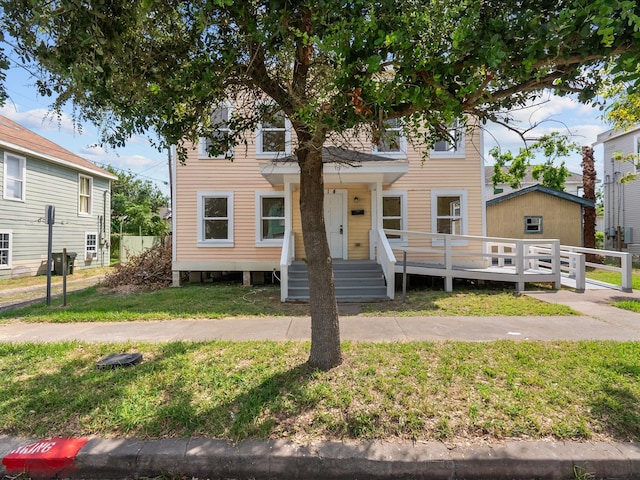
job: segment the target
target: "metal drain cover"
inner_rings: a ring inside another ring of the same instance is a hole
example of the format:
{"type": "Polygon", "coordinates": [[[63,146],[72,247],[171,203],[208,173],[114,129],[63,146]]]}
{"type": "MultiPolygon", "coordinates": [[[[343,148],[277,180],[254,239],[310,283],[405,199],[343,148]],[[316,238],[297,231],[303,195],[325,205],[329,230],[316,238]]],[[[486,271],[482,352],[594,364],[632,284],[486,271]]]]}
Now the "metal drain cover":
{"type": "Polygon", "coordinates": [[[140,363],[142,360],[142,353],[114,353],[108,355],[96,362],[96,367],[100,369],[114,368],[119,367],[131,366],[140,363]]]}

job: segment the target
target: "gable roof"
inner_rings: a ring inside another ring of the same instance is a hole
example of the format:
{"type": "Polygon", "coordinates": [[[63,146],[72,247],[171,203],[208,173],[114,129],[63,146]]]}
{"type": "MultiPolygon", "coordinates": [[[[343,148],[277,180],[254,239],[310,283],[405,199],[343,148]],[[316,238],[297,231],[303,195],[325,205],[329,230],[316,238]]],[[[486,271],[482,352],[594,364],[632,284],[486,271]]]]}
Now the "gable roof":
{"type": "MultiPolygon", "coordinates": [[[[532,175],[532,170],[533,166],[529,166],[524,177],[521,181],[521,183],[531,184],[532,183],[537,183],[539,180],[534,179],[532,175]]],[[[569,172],[569,176],[567,178],[565,183],[576,183],[583,184],[583,176],[580,174],[569,172]]],[[[494,166],[492,165],[490,166],[485,166],[485,184],[492,184],[492,180],[494,173],[494,166]]],[[[507,167],[503,167],[503,171],[507,172],[507,167]]]]}
{"type": "Polygon", "coordinates": [[[4,116],[0,116],[0,147],[13,152],[33,157],[90,174],[113,180],[118,178],[106,170],[96,166],[87,160],[73,153],[20,125],[4,116]]]}
{"type": "Polygon", "coordinates": [[[539,184],[536,184],[531,186],[512,191],[505,194],[494,197],[486,201],[486,206],[493,205],[520,196],[533,192],[538,192],[556,197],[561,199],[580,204],[584,207],[595,207],[595,202],[569,193],[553,189],[539,184]]]}

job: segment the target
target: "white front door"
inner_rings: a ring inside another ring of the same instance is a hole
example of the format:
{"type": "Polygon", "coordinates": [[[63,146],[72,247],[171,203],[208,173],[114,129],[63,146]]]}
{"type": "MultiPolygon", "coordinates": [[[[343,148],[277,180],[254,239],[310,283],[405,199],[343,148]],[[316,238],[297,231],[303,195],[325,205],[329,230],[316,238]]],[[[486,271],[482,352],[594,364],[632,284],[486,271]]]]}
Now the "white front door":
{"type": "Polygon", "coordinates": [[[325,191],[324,202],[324,211],[326,231],[331,257],[341,259],[345,258],[346,252],[346,227],[345,220],[346,190],[339,190],[330,189],[325,191]]]}

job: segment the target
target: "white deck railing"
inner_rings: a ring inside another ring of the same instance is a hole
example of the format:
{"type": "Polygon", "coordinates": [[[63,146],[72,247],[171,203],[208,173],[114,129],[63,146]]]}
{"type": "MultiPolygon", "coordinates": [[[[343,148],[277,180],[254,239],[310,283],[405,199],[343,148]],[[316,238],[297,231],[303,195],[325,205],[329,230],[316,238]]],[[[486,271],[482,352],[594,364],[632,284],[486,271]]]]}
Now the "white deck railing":
{"type": "Polygon", "coordinates": [[[288,299],[288,269],[294,259],[295,253],[295,249],[294,236],[293,232],[289,230],[284,232],[283,244],[281,253],[280,266],[281,301],[284,302],[288,299]]]}
{"type": "Polygon", "coordinates": [[[624,252],[569,246],[562,245],[561,252],[575,255],[580,254],[584,256],[590,254],[602,257],[607,257],[617,259],[614,263],[618,263],[619,266],[585,261],[582,270],[585,279],[592,283],[596,283],[611,288],[615,288],[627,292],[632,291],[632,256],[629,252],[624,252]],[[589,279],[584,273],[586,269],[585,267],[593,268],[595,270],[600,270],[616,272],[620,275],[620,283],[613,284],[589,279]]]}
{"type": "Polygon", "coordinates": [[[395,270],[396,258],[387,237],[382,229],[371,231],[371,244],[376,246],[375,250],[376,260],[381,267],[385,276],[387,287],[387,294],[390,299],[394,299],[395,295],[395,270]]]}
{"type": "Polygon", "coordinates": [[[442,234],[384,229],[384,236],[400,237],[402,241],[390,242],[390,246],[393,251],[403,252],[403,261],[401,265],[396,264],[396,272],[411,273],[443,277],[445,281],[445,290],[449,292],[453,290],[453,278],[460,278],[514,282],[518,291],[524,290],[526,282],[551,282],[559,289],[561,285],[560,250],[559,240],[548,239],[530,240],[475,236],[442,234]]]}

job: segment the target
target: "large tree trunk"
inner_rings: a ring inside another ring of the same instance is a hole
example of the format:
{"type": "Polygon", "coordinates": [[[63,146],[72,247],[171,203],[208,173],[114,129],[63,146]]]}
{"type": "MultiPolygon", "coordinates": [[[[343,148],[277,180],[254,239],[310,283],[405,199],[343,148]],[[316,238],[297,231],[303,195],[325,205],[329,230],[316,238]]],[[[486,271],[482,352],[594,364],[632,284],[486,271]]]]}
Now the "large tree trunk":
{"type": "MultiPolygon", "coordinates": [[[[596,203],[596,198],[595,188],[596,182],[596,172],[594,164],[594,155],[593,148],[589,146],[582,146],[582,153],[583,181],[583,197],[596,203]]],[[[584,246],[587,248],[596,248],[595,240],[596,226],[596,208],[595,207],[585,207],[583,217],[583,226],[584,246]]],[[[599,256],[592,254],[586,254],[586,262],[599,263],[599,256]]]]}
{"type": "Polygon", "coordinates": [[[335,294],[332,263],[326,234],[324,218],[324,193],[323,170],[321,148],[298,151],[298,161],[300,168],[300,206],[302,225],[302,231],[309,276],[311,325],[311,350],[308,362],[312,367],[326,371],[342,363],[338,312],[335,294]]]}

